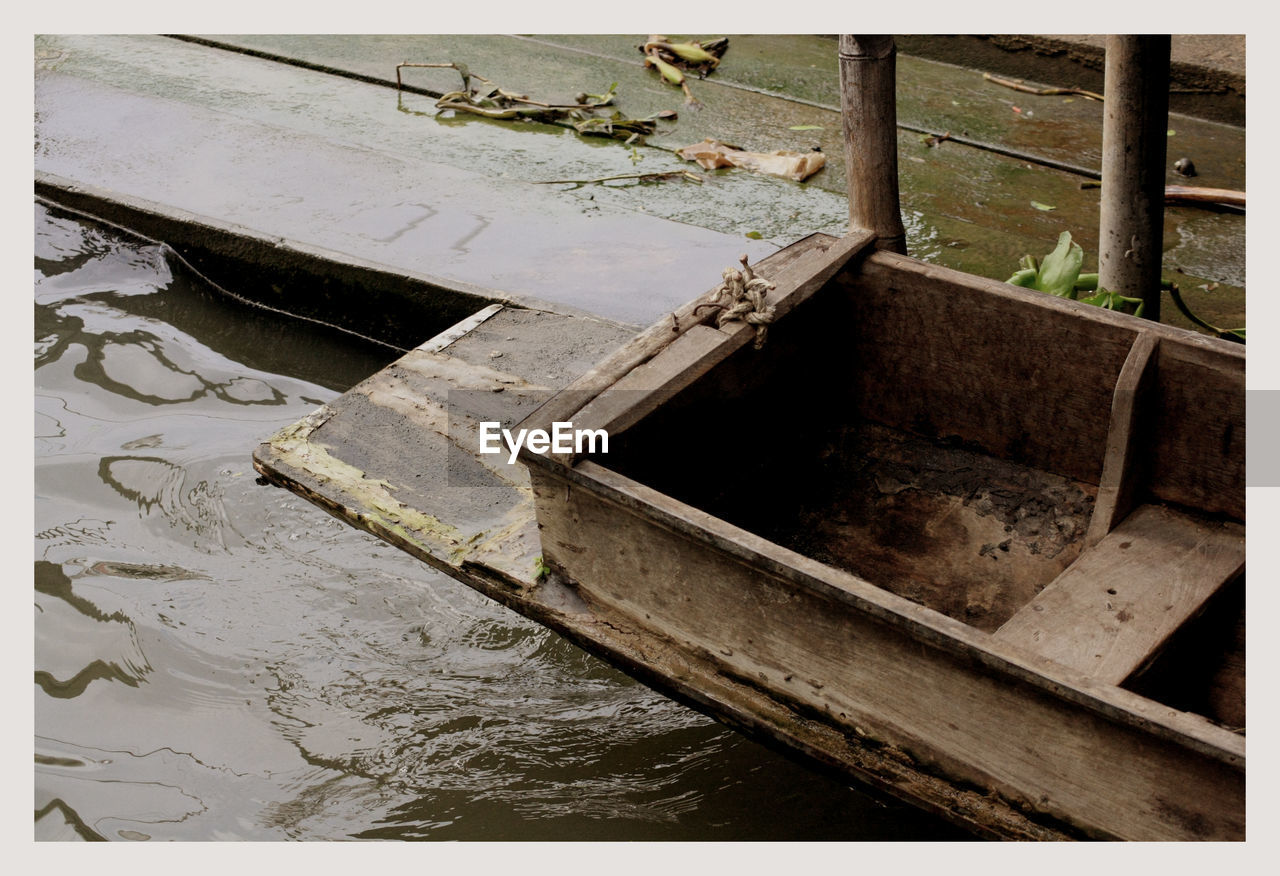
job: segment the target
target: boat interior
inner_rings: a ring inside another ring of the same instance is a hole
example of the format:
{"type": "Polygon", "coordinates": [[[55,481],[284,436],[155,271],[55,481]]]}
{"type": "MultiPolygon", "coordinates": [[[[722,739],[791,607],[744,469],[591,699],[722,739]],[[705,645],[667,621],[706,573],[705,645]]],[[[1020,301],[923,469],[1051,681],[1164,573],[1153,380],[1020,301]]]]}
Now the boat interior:
{"type": "Polygon", "coordinates": [[[1059,663],[1090,679],[1114,684],[1244,733],[1244,356],[1232,346],[1054,301],[885,252],[842,272],[770,329],[763,347],[742,346],[612,439],[609,454],[590,457],[596,463],[768,540],[983,631],[998,641],[1059,663]]]}

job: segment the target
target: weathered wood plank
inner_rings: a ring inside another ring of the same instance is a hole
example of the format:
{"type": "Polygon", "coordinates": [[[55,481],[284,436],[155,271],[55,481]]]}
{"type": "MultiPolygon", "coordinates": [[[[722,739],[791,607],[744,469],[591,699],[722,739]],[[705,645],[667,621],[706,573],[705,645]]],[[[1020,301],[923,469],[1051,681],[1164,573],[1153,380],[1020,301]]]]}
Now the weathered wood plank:
{"type": "Polygon", "coordinates": [[[539,311],[486,308],[434,341],[441,351],[416,348],[312,415],[278,433],[254,452],[254,467],[268,479],[292,489],[358,527],[383,538],[448,572],[468,562],[484,562],[509,580],[531,582],[538,548],[527,474],[522,466],[507,463],[507,454],[479,455],[478,422],[487,419],[511,426],[631,333],[626,327],[539,311]],[[545,352],[547,335],[573,338],[572,351],[545,352]],[[479,336],[481,322],[497,331],[479,336]]]}
{"type": "Polygon", "coordinates": [[[1206,522],[1160,506],[1142,505],[993,634],[996,640],[1039,654],[1101,681],[1118,685],[1149,661],[1184,622],[1198,613],[1217,590],[1243,572],[1245,557],[1244,528],[1232,523],[1206,522]]]}
{"type": "Polygon", "coordinates": [[[1051,306],[1054,297],[931,265],[891,253],[878,252],[865,260],[860,274],[847,278],[848,323],[859,366],[850,373],[856,402],[869,419],[930,436],[955,436],[996,456],[1095,485],[1100,480],[1113,389],[1136,332],[1131,327],[1092,317],[1101,309],[1066,301],[1067,309],[1051,306]]]}
{"type": "Polygon", "coordinates": [[[978,632],[738,529],[586,461],[569,470],[546,460],[531,466],[545,556],[597,610],[625,617],[686,652],[719,663],[721,673],[767,692],[852,734],[894,748],[920,768],[982,789],[1016,807],[1069,823],[1091,835],[1138,839],[1239,838],[1243,836],[1243,741],[1199,718],[1174,712],[1110,686],[1093,687],[1073,672],[1040,674],[978,632]],[[1082,708],[1072,691],[1087,692],[1094,706],[1082,708]]]}
{"type": "Polygon", "coordinates": [[[1133,510],[1145,466],[1146,425],[1151,419],[1151,397],[1156,375],[1156,350],[1159,340],[1148,331],[1138,335],[1122,369],[1114,391],[1105,458],[1095,506],[1085,541],[1085,548],[1095,545],[1133,510]]]}
{"type": "Polygon", "coordinates": [[[485,565],[464,564],[459,580],[502,604],[546,626],[643,683],[766,744],[781,747],[803,762],[838,779],[864,783],[880,792],[926,810],[988,839],[1054,841],[1082,838],[1071,826],[1032,816],[993,795],[947,781],[896,748],[862,738],[830,724],[796,712],[793,707],[761,690],[752,680],[740,680],[722,672],[722,666],[708,655],[690,651],[649,633],[632,618],[583,601],[572,586],[554,573],[531,587],[514,588],[485,565]]]}
{"type": "Polygon", "coordinates": [[[457,323],[449,328],[439,333],[420,345],[416,349],[423,352],[437,352],[454,343],[493,316],[504,310],[504,304],[492,304],[478,311],[470,317],[457,323]]]}
{"type": "Polygon", "coordinates": [[[1228,763],[1243,765],[1244,743],[1196,714],[1172,712],[1158,703],[1066,670],[1038,656],[1030,659],[1023,650],[1007,648],[968,625],[875,586],[854,574],[846,573],[783,547],[589,460],[567,469],[549,458],[528,453],[521,458],[533,469],[545,469],[577,488],[589,489],[641,518],[762,572],[814,590],[825,598],[844,604],[881,622],[902,628],[911,638],[953,651],[963,659],[976,661],[1021,682],[1039,686],[1116,721],[1127,722],[1228,763]],[[1054,667],[1054,678],[1044,676],[1045,667],[1054,667]]]}
{"type": "Polygon", "coordinates": [[[624,345],[634,336],[639,328],[599,318],[554,314],[539,310],[505,307],[501,312],[475,326],[442,351],[450,356],[473,364],[497,368],[556,390],[574,381],[593,365],[624,345]]]}
{"type": "MultiPolygon", "coordinates": [[[[694,326],[664,348],[655,356],[633,370],[590,402],[573,417],[573,424],[576,429],[604,429],[611,437],[619,434],[693,382],[746,343],[756,334],[754,328],[744,323],[723,331],[703,325],[694,326]]],[[[572,465],[577,454],[552,454],[566,464],[572,465]]]]}
{"type": "MultiPolygon", "coordinates": [[[[647,361],[686,331],[712,319],[718,310],[705,304],[713,289],[697,297],[655,323],[584,374],[532,415],[522,426],[547,429],[555,421],[568,422],[577,411],[632,370],[647,361]]],[[[777,287],[766,299],[775,309],[776,320],[819,289],[854,257],[869,248],[876,236],[868,231],[854,231],[840,239],[814,233],[752,266],[756,274],[775,283],[777,287]]]]}
{"type": "Polygon", "coordinates": [[[1160,501],[1189,506],[1214,514],[1223,514],[1241,521],[1245,520],[1245,447],[1246,443],[1245,354],[1241,345],[1218,340],[1219,350],[1212,351],[1187,344],[1167,343],[1162,340],[1158,353],[1158,367],[1151,433],[1148,490],[1160,501]]]}
{"type": "Polygon", "coordinates": [[[1158,499],[1243,519],[1244,351],[1240,345],[948,269],[880,250],[863,260],[859,272],[836,278],[846,289],[850,348],[856,346],[859,367],[850,374],[854,399],[867,416],[888,425],[934,435],[951,435],[978,445],[995,455],[1096,485],[1101,480],[1113,390],[1138,332],[1147,332],[1160,339],[1150,484],[1158,499]]]}

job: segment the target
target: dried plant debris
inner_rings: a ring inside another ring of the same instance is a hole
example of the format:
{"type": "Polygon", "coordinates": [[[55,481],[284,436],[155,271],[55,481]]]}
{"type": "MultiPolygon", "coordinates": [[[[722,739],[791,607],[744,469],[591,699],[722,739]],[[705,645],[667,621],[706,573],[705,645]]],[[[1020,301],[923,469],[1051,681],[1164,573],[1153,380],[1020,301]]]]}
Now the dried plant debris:
{"type": "Polygon", "coordinates": [[[543,181],[537,183],[546,185],[567,184],[578,188],[585,185],[602,185],[612,182],[627,180],[636,183],[642,183],[663,182],[671,180],[680,180],[697,184],[702,184],[703,178],[699,175],[689,171],[664,171],[660,172],[623,174],[587,179],[566,179],[543,181]]]}
{"type": "Polygon", "coordinates": [[[673,42],[663,35],[650,35],[649,39],[638,48],[644,55],[645,66],[656,70],[664,81],[681,88],[686,96],[686,103],[696,108],[701,106],[690,91],[686,74],[693,74],[703,78],[716,68],[728,46],[728,37],[721,37],[704,43],[695,41],[685,42],[673,42]]]}
{"type": "Polygon", "coordinates": [[[1100,101],[1105,100],[1103,95],[1076,87],[1060,88],[1038,88],[1026,85],[1022,80],[1009,80],[994,76],[989,73],[984,73],[982,78],[995,84],[1014,90],[1025,93],[1042,96],[1057,95],[1079,95],[1091,100],[1100,101]]]}
{"type": "Polygon", "coordinates": [[[614,112],[610,117],[594,117],[580,121],[574,122],[574,127],[581,135],[610,137],[624,140],[629,143],[634,142],[637,137],[654,133],[656,129],[658,120],[675,119],[677,114],[673,111],[666,110],[644,119],[626,119],[621,112],[614,112]]]}
{"type": "Polygon", "coordinates": [[[694,161],[707,170],[725,167],[737,167],[756,172],[797,181],[802,181],[820,170],[825,164],[825,156],[820,151],[798,152],[782,150],[766,153],[745,151],[737,147],[708,137],[701,142],[682,148],[676,152],[682,159],[694,161]]]}
{"type": "MultiPolygon", "coordinates": [[[[436,104],[437,109],[470,113],[496,119],[511,119],[520,118],[548,122],[566,119],[585,120],[593,115],[596,108],[611,105],[614,99],[617,83],[613,84],[605,94],[599,95],[580,93],[574,103],[556,104],[532,99],[526,95],[507,91],[480,75],[463,73],[463,89],[443,94],[436,104]]],[[[464,72],[465,67],[456,65],[464,72]]]]}
{"type": "Polygon", "coordinates": [[[623,140],[629,145],[643,144],[644,135],[655,133],[658,120],[673,120],[678,117],[676,111],[663,111],[642,119],[629,119],[616,110],[609,116],[596,115],[602,108],[613,107],[618,83],[612,83],[607,91],[601,94],[579,92],[570,103],[554,103],[532,99],[527,95],[505,90],[483,76],[471,73],[466,65],[454,62],[438,63],[417,63],[405,62],[397,65],[397,85],[403,89],[402,68],[443,68],[456,70],[461,78],[461,88],[441,95],[435,105],[438,111],[470,114],[498,120],[528,120],[554,124],[571,124],[580,135],[609,137],[623,140]]]}

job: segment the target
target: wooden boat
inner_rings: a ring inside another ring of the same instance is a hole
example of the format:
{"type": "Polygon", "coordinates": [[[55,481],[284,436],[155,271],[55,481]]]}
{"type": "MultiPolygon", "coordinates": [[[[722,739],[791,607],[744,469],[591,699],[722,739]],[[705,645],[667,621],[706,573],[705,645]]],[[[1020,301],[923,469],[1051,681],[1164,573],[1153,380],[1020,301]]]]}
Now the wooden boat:
{"type": "Polygon", "coordinates": [[[590,610],[643,642],[670,686],[689,690],[716,678],[722,702],[741,697],[738,724],[993,836],[1241,840],[1244,835],[1244,352],[1237,345],[952,271],[889,252],[865,253],[869,234],[855,233],[841,239],[812,235],[761,265],[776,312],[763,347],[754,349],[755,327],[737,320],[717,329],[705,296],[663,320],[558,394],[521,425],[548,429],[557,421],[610,433],[608,454],[520,453],[531,472],[543,562],[590,610]]]}
{"type": "Polygon", "coordinates": [[[860,231],[840,238],[812,234],[758,264],[775,316],[760,350],[754,325],[718,322],[709,291],[639,334],[598,321],[493,305],[417,349],[257,448],[254,467],[264,476],[562,635],[658,690],[815,766],[926,808],[983,836],[999,838],[1241,839],[1244,834],[1244,353],[1240,346],[870,249],[875,235],[860,231]],[[476,453],[481,421],[517,427],[607,428],[608,453],[521,453],[522,465],[476,453]]]}

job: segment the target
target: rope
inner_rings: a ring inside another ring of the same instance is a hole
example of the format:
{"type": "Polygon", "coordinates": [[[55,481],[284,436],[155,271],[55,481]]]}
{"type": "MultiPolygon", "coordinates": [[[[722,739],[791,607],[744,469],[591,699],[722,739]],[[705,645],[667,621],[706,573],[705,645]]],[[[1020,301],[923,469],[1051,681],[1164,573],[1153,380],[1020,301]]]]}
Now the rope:
{"type": "Polygon", "coordinates": [[[394,350],[401,353],[408,353],[408,349],[330,322],[278,308],[233,292],[216,283],[196,268],[171,245],[163,241],[156,239],[87,211],[65,205],[35,194],[35,200],[54,210],[70,213],[111,228],[119,232],[157,247],[165,254],[171,257],[208,286],[225,296],[245,305],[285,317],[310,323],[341,332],[367,342],[394,350]]]}
{"type": "Polygon", "coordinates": [[[722,309],[717,317],[717,327],[722,328],[729,322],[742,322],[756,327],[755,349],[761,349],[766,339],[767,327],[774,319],[775,307],[765,301],[767,293],[776,288],[775,284],[755,275],[748,263],[748,255],[741,255],[742,269],[726,268],[722,273],[723,283],[712,291],[709,303],[698,306],[715,306],[722,309]]]}

